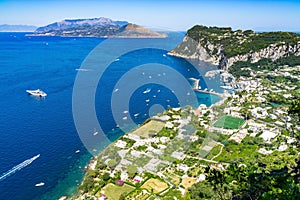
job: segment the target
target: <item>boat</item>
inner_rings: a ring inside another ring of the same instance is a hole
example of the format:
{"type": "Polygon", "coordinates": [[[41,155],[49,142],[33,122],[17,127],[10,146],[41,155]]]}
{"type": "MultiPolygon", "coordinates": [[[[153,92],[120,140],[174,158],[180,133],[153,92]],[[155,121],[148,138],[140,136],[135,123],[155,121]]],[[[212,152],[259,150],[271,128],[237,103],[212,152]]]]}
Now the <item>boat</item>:
{"type": "Polygon", "coordinates": [[[94,136],[98,135],[98,131],[95,131],[93,134],[94,136]]]}
{"type": "Polygon", "coordinates": [[[80,150],[76,150],[75,152],[76,154],[80,153],[80,150]]]}
{"type": "Polygon", "coordinates": [[[150,92],[152,90],[148,88],[146,88],[148,89],[143,92],[145,94],[150,92]]]}
{"type": "Polygon", "coordinates": [[[35,184],[36,187],[40,187],[45,185],[45,183],[43,182],[42,182],[35,184]]]}
{"type": "Polygon", "coordinates": [[[148,100],[145,100],[145,102],[150,102],[150,99],[146,99],[148,100]]]}
{"type": "Polygon", "coordinates": [[[93,134],[94,136],[98,135],[98,131],[94,128],[93,134]]]}
{"type": "Polygon", "coordinates": [[[43,91],[39,89],[36,90],[26,90],[27,93],[34,96],[44,97],[48,95],[43,91]]]}
{"type": "Polygon", "coordinates": [[[90,71],[92,70],[88,69],[82,68],[78,68],[74,70],[84,72],[90,71]]]}
{"type": "Polygon", "coordinates": [[[220,86],[221,88],[226,89],[232,90],[234,88],[230,86],[220,86]]]}

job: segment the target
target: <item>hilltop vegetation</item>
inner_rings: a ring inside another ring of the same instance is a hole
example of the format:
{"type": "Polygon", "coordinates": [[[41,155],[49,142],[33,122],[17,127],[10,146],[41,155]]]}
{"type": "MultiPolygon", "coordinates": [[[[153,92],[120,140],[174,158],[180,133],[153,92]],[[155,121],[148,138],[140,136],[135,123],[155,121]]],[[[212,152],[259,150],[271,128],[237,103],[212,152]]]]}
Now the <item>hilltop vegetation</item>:
{"type": "MultiPolygon", "coordinates": [[[[225,55],[228,58],[238,55],[248,53],[252,51],[259,51],[260,49],[267,48],[269,45],[277,43],[284,43],[289,45],[293,45],[297,44],[300,40],[300,35],[295,33],[289,32],[271,32],[255,33],[251,30],[244,31],[240,30],[233,31],[232,28],[227,28],[209,27],[198,25],[188,30],[187,35],[193,39],[198,42],[202,41],[205,43],[209,42],[210,43],[217,46],[222,46],[225,55]]],[[[210,50],[208,47],[207,49],[209,52],[210,50]]]]}
{"type": "Polygon", "coordinates": [[[234,31],[230,28],[208,27],[200,25],[197,25],[188,30],[183,42],[170,52],[170,55],[192,59],[196,59],[212,63],[221,67],[221,68],[226,70],[233,65],[238,62],[256,63],[263,59],[271,60],[272,62],[282,58],[287,58],[291,56],[298,57],[300,56],[300,35],[292,32],[268,32],[256,33],[251,30],[238,30],[234,31]]]}

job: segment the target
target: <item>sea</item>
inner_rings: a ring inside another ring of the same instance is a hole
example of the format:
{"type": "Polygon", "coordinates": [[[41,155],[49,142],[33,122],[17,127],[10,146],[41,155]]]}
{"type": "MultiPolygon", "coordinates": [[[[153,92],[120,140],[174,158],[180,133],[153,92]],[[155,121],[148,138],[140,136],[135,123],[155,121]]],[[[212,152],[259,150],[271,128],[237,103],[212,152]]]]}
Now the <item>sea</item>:
{"type": "Polygon", "coordinates": [[[169,32],[167,38],[153,39],[115,39],[109,44],[110,39],[92,38],[58,37],[40,37],[28,36],[24,33],[0,33],[0,165],[0,200],[7,200],[53,200],[65,195],[70,196],[76,194],[78,186],[82,180],[85,173],[85,167],[91,159],[105,147],[101,142],[93,144],[95,149],[90,148],[83,139],[82,132],[76,120],[81,119],[80,114],[86,118],[84,106],[81,113],[74,115],[74,95],[74,91],[78,95],[82,94],[82,102],[93,100],[93,112],[98,122],[98,126],[91,126],[89,134],[104,134],[108,142],[112,142],[129,130],[134,129],[150,117],[170,107],[184,107],[188,105],[197,106],[201,104],[211,105],[220,100],[218,96],[192,91],[193,82],[190,78],[200,79],[200,88],[221,92],[219,77],[213,78],[203,77],[206,72],[217,67],[210,64],[198,61],[192,61],[170,56],[166,54],[183,40],[184,33],[176,32],[169,32]],[[33,90],[39,88],[48,94],[45,98],[35,97],[27,94],[25,90],[33,90]],[[78,92],[78,85],[83,84],[77,82],[81,77],[85,77],[90,87],[78,92]],[[115,101],[113,97],[124,103],[124,108],[118,104],[111,106],[115,101]],[[92,62],[94,52],[98,53],[97,61],[92,62]],[[132,49],[127,48],[132,43],[139,44],[132,49]],[[104,66],[102,60],[113,59],[104,66]],[[94,91],[89,96],[85,91],[90,89],[94,91]],[[115,113],[120,113],[120,118],[116,117],[115,113]],[[37,188],[37,183],[45,183],[37,188]]]}

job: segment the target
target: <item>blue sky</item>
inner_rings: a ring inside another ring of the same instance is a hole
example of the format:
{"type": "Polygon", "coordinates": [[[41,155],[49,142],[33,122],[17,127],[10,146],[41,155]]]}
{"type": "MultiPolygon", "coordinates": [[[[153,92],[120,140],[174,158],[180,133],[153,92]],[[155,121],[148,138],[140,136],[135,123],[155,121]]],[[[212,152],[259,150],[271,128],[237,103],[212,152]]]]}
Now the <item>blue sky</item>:
{"type": "Polygon", "coordinates": [[[273,30],[279,30],[300,31],[300,1],[285,0],[269,0],[265,1],[261,0],[252,0],[244,1],[232,0],[228,1],[224,0],[213,0],[209,1],[193,0],[159,0],[137,0],[133,1],[127,0],[109,0],[18,0],[0,0],[0,24],[25,24],[41,26],[57,21],[65,19],[107,17],[116,20],[124,20],[148,27],[162,29],[177,30],[186,30],[196,24],[201,24],[211,26],[230,26],[236,29],[273,30]]]}

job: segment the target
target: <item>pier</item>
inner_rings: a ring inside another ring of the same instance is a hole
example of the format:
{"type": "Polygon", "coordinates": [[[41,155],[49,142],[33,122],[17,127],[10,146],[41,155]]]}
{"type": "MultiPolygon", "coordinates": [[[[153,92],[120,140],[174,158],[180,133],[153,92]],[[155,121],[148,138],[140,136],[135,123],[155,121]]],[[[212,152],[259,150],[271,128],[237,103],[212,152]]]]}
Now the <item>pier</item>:
{"type": "Polygon", "coordinates": [[[199,89],[199,85],[200,79],[190,78],[188,79],[194,82],[193,86],[193,90],[199,89]]]}
{"type": "Polygon", "coordinates": [[[200,79],[190,78],[188,79],[194,82],[193,85],[193,89],[194,91],[203,93],[215,95],[221,97],[219,98],[224,98],[224,95],[213,91],[199,89],[199,87],[200,79]]]}

